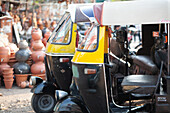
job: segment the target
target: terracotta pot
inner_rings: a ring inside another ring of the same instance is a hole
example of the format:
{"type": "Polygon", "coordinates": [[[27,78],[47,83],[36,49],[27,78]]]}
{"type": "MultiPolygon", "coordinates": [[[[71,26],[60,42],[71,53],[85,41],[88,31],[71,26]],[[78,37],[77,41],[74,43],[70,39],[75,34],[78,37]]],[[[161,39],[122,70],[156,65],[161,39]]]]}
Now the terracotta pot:
{"type": "Polygon", "coordinates": [[[27,81],[23,81],[18,85],[22,88],[24,88],[29,86],[29,82],[27,81]]]}
{"type": "Polygon", "coordinates": [[[3,68],[2,70],[3,74],[6,73],[13,73],[13,71],[14,73],[13,68],[3,68]]]}
{"type": "Polygon", "coordinates": [[[43,62],[44,61],[45,53],[42,51],[35,51],[33,52],[32,52],[31,56],[34,62],[42,61],[43,62]]]}
{"type": "Polygon", "coordinates": [[[32,39],[35,40],[40,40],[42,38],[42,34],[41,30],[37,29],[33,29],[32,32],[32,39]]]}
{"type": "Polygon", "coordinates": [[[10,55],[9,55],[5,53],[0,53],[0,62],[8,62],[9,60],[10,55]]]}
{"type": "Polygon", "coordinates": [[[14,75],[9,75],[11,76],[7,75],[9,76],[3,76],[5,80],[6,79],[13,79],[14,75]]]}
{"type": "Polygon", "coordinates": [[[18,86],[20,86],[20,83],[27,80],[28,74],[15,74],[16,80],[17,87],[18,86]]]}
{"type": "Polygon", "coordinates": [[[6,63],[1,63],[0,68],[0,75],[2,75],[3,68],[10,68],[10,66],[6,63]]]}
{"type": "Polygon", "coordinates": [[[0,55],[1,53],[10,55],[10,48],[8,47],[0,47],[0,55]]]}
{"type": "Polygon", "coordinates": [[[52,31],[48,31],[44,34],[44,38],[46,38],[48,40],[52,33],[50,32],[52,31]]]}
{"type": "Polygon", "coordinates": [[[27,49],[28,48],[28,44],[26,40],[21,40],[18,45],[19,48],[22,49],[27,49]]]}
{"type": "Polygon", "coordinates": [[[37,40],[35,41],[34,41],[32,45],[32,49],[35,51],[42,50],[42,49],[44,46],[41,40],[37,40]]]}
{"type": "Polygon", "coordinates": [[[42,78],[44,80],[46,80],[46,75],[44,74],[32,74],[32,76],[36,76],[42,78]]]}
{"type": "Polygon", "coordinates": [[[11,89],[13,84],[14,79],[4,79],[5,87],[7,89],[11,89]]]}
{"type": "Polygon", "coordinates": [[[15,57],[17,61],[22,62],[23,62],[27,61],[30,56],[30,52],[26,49],[21,49],[15,53],[15,57]]]}
{"type": "Polygon", "coordinates": [[[34,74],[44,74],[45,72],[45,64],[42,62],[37,62],[31,66],[31,73],[34,74]]]}
{"type": "Polygon", "coordinates": [[[3,72],[3,74],[2,72],[3,76],[12,76],[13,74],[13,72],[3,72]]]}

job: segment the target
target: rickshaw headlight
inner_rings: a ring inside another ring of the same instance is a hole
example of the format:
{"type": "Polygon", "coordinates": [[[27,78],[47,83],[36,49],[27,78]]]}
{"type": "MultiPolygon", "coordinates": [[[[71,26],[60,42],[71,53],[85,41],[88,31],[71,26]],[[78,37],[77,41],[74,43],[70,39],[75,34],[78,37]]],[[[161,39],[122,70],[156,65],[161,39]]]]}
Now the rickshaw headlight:
{"type": "Polygon", "coordinates": [[[84,74],[96,74],[97,70],[96,69],[92,69],[86,68],[84,70],[84,74]]]}
{"type": "Polygon", "coordinates": [[[55,97],[57,101],[67,96],[69,94],[67,92],[60,90],[56,90],[55,93],[55,97]]]}
{"type": "Polygon", "coordinates": [[[31,76],[30,81],[29,79],[29,84],[32,85],[36,85],[43,82],[43,79],[39,78],[41,77],[31,76]]]}

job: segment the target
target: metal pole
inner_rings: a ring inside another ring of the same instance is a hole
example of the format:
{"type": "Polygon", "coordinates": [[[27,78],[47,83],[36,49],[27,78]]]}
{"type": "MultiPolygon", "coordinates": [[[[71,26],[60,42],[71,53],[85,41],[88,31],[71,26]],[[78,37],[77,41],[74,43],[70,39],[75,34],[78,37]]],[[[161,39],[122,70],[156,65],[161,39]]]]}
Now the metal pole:
{"type": "Polygon", "coordinates": [[[168,76],[170,76],[170,24],[168,22],[168,76]]]}

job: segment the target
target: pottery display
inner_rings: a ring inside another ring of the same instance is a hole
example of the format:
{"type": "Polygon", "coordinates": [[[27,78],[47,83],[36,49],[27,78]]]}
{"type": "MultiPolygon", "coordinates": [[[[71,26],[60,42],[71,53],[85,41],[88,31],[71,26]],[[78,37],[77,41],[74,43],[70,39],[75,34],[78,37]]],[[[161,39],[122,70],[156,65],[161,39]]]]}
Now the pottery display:
{"type": "Polygon", "coordinates": [[[26,49],[21,49],[15,53],[15,57],[17,61],[22,62],[23,62],[27,61],[30,56],[30,54],[28,50],[26,49]]]}
{"type": "Polygon", "coordinates": [[[43,62],[44,61],[45,53],[42,51],[33,51],[31,55],[32,58],[34,62],[41,61],[43,62]]]}
{"type": "Polygon", "coordinates": [[[34,74],[44,74],[45,72],[45,64],[42,62],[37,62],[31,66],[31,73],[34,74]]]}
{"type": "Polygon", "coordinates": [[[27,49],[28,48],[28,44],[26,40],[21,40],[18,45],[19,48],[22,49],[27,49]]]}
{"type": "Polygon", "coordinates": [[[28,76],[28,74],[15,74],[16,82],[17,86],[20,86],[20,83],[27,80],[28,76]]]}
{"type": "Polygon", "coordinates": [[[30,67],[27,63],[21,62],[17,62],[19,63],[15,63],[13,66],[15,75],[16,74],[26,74],[30,73],[30,67]]]}
{"type": "Polygon", "coordinates": [[[44,80],[46,80],[46,75],[44,74],[32,74],[32,76],[36,76],[42,78],[44,80]]]}
{"type": "Polygon", "coordinates": [[[1,53],[0,56],[0,60],[1,64],[3,62],[8,62],[9,60],[9,55],[5,53],[1,53]]]}
{"type": "Polygon", "coordinates": [[[14,79],[4,79],[5,88],[7,89],[11,89],[13,84],[14,79]]]}

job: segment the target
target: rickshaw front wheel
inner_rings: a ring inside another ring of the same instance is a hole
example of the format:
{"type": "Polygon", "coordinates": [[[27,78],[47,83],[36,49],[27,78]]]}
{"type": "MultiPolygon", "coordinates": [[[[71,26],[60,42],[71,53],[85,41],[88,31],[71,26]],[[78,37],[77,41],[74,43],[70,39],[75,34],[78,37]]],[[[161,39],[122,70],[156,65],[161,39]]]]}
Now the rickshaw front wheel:
{"type": "Polygon", "coordinates": [[[56,103],[56,101],[54,95],[50,94],[33,94],[31,101],[31,103],[33,110],[37,113],[49,113],[53,112],[54,107],[56,103]]]}

